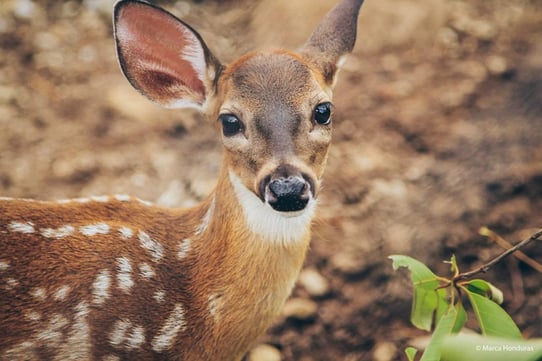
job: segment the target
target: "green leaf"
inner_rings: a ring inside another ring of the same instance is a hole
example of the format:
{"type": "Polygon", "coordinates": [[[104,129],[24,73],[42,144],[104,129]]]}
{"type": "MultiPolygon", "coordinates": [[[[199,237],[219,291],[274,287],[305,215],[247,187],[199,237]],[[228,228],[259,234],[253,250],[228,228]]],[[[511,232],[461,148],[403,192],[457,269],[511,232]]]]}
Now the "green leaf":
{"type": "Polygon", "coordinates": [[[415,359],[415,357],[418,351],[416,348],[412,347],[408,347],[405,349],[405,353],[407,357],[408,361],[414,361],[415,359]]]}
{"type": "Polygon", "coordinates": [[[454,327],[457,323],[458,313],[455,307],[451,307],[447,313],[442,317],[435,329],[432,336],[429,344],[425,350],[420,361],[435,361],[440,360],[440,350],[442,342],[446,336],[453,332],[454,327]]]}
{"type": "Polygon", "coordinates": [[[433,319],[435,312],[439,309],[444,309],[447,307],[446,296],[446,291],[442,289],[438,289],[439,285],[438,278],[426,265],[410,257],[402,255],[393,255],[388,257],[393,261],[392,265],[395,271],[401,267],[405,267],[409,269],[411,273],[411,279],[414,287],[413,296],[413,301],[411,315],[411,321],[413,325],[422,330],[430,331],[433,323],[433,319]]]}
{"type": "Polygon", "coordinates": [[[490,283],[484,280],[478,279],[469,280],[465,285],[469,291],[473,292],[486,297],[498,303],[498,304],[502,304],[503,300],[503,295],[502,291],[490,283]]]}
{"type": "Polygon", "coordinates": [[[518,339],[522,338],[520,331],[512,319],[498,304],[475,292],[471,292],[468,288],[463,287],[467,294],[483,334],[489,336],[503,337],[507,338],[518,339]]]}
{"type": "Polygon", "coordinates": [[[443,361],[463,361],[467,360],[486,361],[534,361],[542,359],[542,339],[532,340],[523,340],[499,338],[483,336],[475,334],[461,334],[446,336],[443,341],[441,347],[441,356],[443,361]]]}
{"type": "Polygon", "coordinates": [[[435,311],[434,317],[435,327],[442,318],[444,315],[448,310],[450,308],[450,304],[447,298],[447,293],[446,289],[442,288],[440,288],[436,290],[437,296],[437,307],[435,311]]]}
{"type": "Polygon", "coordinates": [[[413,300],[411,314],[411,321],[413,325],[422,330],[430,331],[433,323],[433,316],[438,307],[438,302],[437,293],[433,290],[428,290],[422,287],[414,286],[413,300]]]}
{"type": "Polygon", "coordinates": [[[392,255],[388,257],[392,260],[392,264],[394,271],[401,267],[407,267],[411,272],[411,279],[414,284],[422,284],[425,282],[432,281],[436,280],[437,276],[423,263],[415,259],[408,256],[402,255],[392,255]]]}
{"type": "Polygon", "coordinates": [[[467,313],[464,308],[462,304],[463,303],[459,303],[453,307],[456,307],[457,315],[452,329],[452,333],[457,333],[462,329],[465,324],[467,320],[467,313]]]}

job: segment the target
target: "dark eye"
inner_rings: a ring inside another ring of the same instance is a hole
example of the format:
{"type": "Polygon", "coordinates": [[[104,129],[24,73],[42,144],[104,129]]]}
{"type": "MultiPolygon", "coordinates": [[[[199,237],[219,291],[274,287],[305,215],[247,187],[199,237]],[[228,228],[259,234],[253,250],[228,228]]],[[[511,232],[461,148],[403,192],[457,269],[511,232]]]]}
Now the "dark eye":
{"type": "Polygon", "coordinates": [[[318,104],[315,108],[314,113],[314,119],[316,123],[322,125],[326,125],[330,124],[331,120],[331,103],[327,102],[326,102],[318,104]]]}
{"type": "Polygon", "coordinates": [[[231,114],[219,114],[219,120],[222,124],[222,128],[224,136],[229,137],[233,136],[243,131],[244,128],[242,123],[235,115],[231,114]]]}

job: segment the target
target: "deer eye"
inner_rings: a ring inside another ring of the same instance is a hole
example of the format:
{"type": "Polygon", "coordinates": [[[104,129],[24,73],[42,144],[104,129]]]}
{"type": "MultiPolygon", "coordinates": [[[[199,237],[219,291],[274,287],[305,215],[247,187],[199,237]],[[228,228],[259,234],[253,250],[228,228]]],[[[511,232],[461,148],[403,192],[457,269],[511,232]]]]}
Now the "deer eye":
{"type": "Polygon", "coordinates": [[[331,103],[329,102],[325,102],[317,105],[314,110],[314,121],[318,124],[323,125],[327,125],[331,123],[331,103]]]}
{"type": "Polygon", "coordinates": [[[223,135],[227,137],[233,136],[243,131],[244,129],[243,123],[233,114],[219,114],[219,120],[222,124],[223,135]]]}

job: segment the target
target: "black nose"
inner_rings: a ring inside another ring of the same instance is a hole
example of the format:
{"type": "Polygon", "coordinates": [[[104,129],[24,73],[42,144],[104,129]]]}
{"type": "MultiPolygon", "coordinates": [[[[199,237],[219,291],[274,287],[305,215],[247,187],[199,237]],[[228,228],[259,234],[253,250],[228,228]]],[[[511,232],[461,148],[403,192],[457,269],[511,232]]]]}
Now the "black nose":
{"type": "Polygon", "coordinates": [[[282,177],[271,180],[265,188],[265,197],[268,203],[277,211],[286,212],[298,211],[304,209],[310,198],[310,185],[304,178],[297,176],[291,176],[287,177],[282,177]]]}

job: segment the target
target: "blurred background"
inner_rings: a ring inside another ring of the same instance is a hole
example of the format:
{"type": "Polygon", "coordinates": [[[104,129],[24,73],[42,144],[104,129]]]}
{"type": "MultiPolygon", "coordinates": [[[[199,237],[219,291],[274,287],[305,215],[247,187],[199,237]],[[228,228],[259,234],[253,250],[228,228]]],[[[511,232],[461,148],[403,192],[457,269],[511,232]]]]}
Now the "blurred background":
{"type": "MultiPolygon", "coordinates": [[[[409,323],[411,289],[405,272],[393,273],[387,256],[396,253],[411,255],[447,276],[449,267],[442,262],[455,253],[463,272],[474,267],[503,251],[499,246],[478,235],[478,228],[486,225],[511,242],[517,242],[542,225],[542,2],[535,0],[366,0],[360,15],[357,46],[340,73],[335,93],[334,137],[311,248],[302,277],[280,319],[261,341],[271,348],[257,347],[260,361],[279,352],[283,360],[401,360],[405,344],[423,345],[428,334],[414,329],[409,323]]],[[[49,200],[92,195],[126,193],[167,206],[186,206],[201,200],[212,188],[219,170],[221,147],[210,121],[190,110],[161,110],[134,91],[120,73],[115,57],[111,20],[112,0],[59,1],[2,0],[0,7],[0,196],[25,197],[49,200]]],[[[295,49],[306,40],[324,13],[336,3],[332,0],[218,1],[158,1],[198,30],[216,56],[225,63],[250,50],[279,46],[295,49]]],[[[489,271],[486,278],[504,290],[505,306],[527,338],[542,337],[542,278],[539,272],[511,256],[489,271]]],[[[541,245],[531,244],[523,251],[542,263],[541,245]]]]}

